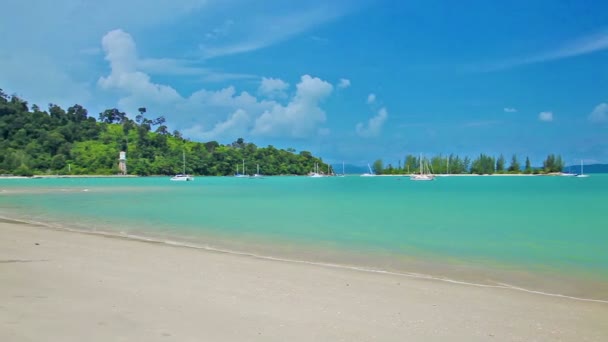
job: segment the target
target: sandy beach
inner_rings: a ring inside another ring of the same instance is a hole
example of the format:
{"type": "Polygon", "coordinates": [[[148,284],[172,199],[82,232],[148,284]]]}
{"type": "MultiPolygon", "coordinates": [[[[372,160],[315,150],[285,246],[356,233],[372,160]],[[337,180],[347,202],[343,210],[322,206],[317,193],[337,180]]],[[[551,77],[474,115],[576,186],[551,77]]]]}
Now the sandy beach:
{"type": "Polygon", "coordinates": [[[608,304],[553,297],[506,289],[455,284],[440,281],[273,260],[111,237],[58,230],[2,220],[0,227],[0,341],[405,341],[608,341],[608,304]]]}

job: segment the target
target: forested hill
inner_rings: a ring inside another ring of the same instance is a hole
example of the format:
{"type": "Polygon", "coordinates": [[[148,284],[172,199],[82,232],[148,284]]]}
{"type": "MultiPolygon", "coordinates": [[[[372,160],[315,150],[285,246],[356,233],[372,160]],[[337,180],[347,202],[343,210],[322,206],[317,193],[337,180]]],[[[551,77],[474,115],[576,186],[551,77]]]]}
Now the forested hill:
{"type": "Polygon", "coordinates": [[[50,103],[48,110],[43,110],[35,105],[28,107],[28,102],[16,96],[8,96],[0,88],[0,174],[28,175],[43,174],[105,175],[118,174],[118,157],[120,151],[127,151],[128,173],[136,175],[171,175],[182,172],[182,152],[187,160],[187,173],[198,175],[233,175],[238,165],[241,173],[243,159],[247,173],[255,173],[256,165],[260,164],[260,172],[266,175],[291,174],[303,175],[314,169],[316,163],[326,171],[327,165],[307,151],[297,153],[291,148],[284,150],[270,146],[262,148],[239,139],[229,145],[222,145],[215,141],[203,143],[184,139],[179,131],[169,132],[163,116],[153,119],[147,118],[145,108],[140,108],[135,120],[129,119],[126,114],[116,109],[109,109],[99,114],[98,120],[88,114],[87,110],[78,104],[66,109],[50,103]]]}

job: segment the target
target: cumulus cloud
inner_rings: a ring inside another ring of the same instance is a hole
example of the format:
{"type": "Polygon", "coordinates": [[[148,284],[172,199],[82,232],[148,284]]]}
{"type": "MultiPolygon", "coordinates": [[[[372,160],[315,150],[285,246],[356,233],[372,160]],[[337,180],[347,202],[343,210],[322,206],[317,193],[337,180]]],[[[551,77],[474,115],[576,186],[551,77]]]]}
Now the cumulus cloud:
{"type": "Polygon", "coordinates": [[[195,125],[191,128],[185,129],[183,133],[188,136],[196,136],[202,139],[209,140],[219,137],[236,137],[245,134],[250,126],[251,122],[250,118],[246,111],[242,109],[238,109],[233,113],[232,113],[226,121],[216,123],[214,127],[210,130],[206,130],[202,125],[195,125]]]}
{"type": "Polygon", "coordinates": [[[364,137],[374,137],[379,135],[384,124],[388,117],[387,109],[383,107],[378,111],[376,115],[368,120],[367,125],[363,123],[358,123],[356,126],[356,132],[359,136],[364,137]]]}
{"type": "Polygon", "coordinates": [[[272,109],[265,111],[261,116],[256,119],[252,133],[256,135],[275,136],[280,136],[284,135],[301,138],[309,135],[314,132],[318,124],[323,124],[326,120],[325,111],[320,107],[320,103],[332,93],[333,87],[330,83],[309,75],[303,75],[296,87],[296,94],[286,106],[275,103],[272,109]]]}
{"type": "Polygon", "coordinates": [[[104,36],[102,40],[102,46],[106,55],[105,59],[110,63],[111,73],[106,77],[99,77],[98,84],[104,89],[117,89],[129,92],[134,96],[143,96],[149,99],[162,102],[175,101],[180,99],[180,95],[172,88],[168,86],[153,83],[148,75],[137,70],[137,56],[135,43],[130,35],[119,29],[111,31],[104,36]]]}
{"type": "Polygon", "coordinates": [[[608,104],[606,103],[602,103],[598,105],[597,105],[588,117],[589,121],[596,123],[603,123],[608,122],[608,104]]]}
{"type": "Polygon", "coordinates": [[[283,98],[287,97],[286,91],[289,87],[289,83],[277,78],[269,78],[263,77],[259,86],[258,91],[259,94],[271,98],[283,98]]]}
{"type": "Polygon", "coordinates": [[[517,112],[519,111],[515,108],[511,107],[506,107],[502,110],[507,113],[512,113],[517,112]]]}
{"type": "Polygon", "coordinates": [[[545,112],[540,112],[538,117],[540,121],[546,122],[550,122],[553,121],[553,112],[547,111],[543,111],[545,112]]]}
{"type": "MultiPolygon", "coordinates": [[[[326,121],[326,113],[319,105],[332,93],[333,87],[330,83],[309,75],[302,76],[294,94],[285,105],[275,101],[259,99],[244,91],[239,93],[233,85],[219,90],[200,89],[187,97],[182,96],[173,87],[153,82],[150,76],[141,70],[135,43],[129,34],[121,30],[114,30],[105,35],[102,40],[103,49],[110,66],[110,75],[99,78],[98,84],[101,89],[119,91],[124,95],[119,102],[120,107],[133,111],[142,105],[149,108],[149,112],[162,113],[188,136],[203,139],[233,139],[238,136],[245,137],[249,135],[298,138],[328,133],[319,126],[326,121]]],[[[290,85],[280,79],[264,78],[260,86],[259,93],[275,95],[287,89],[290,85]]]]}
{"type": "Polygon", "coordinates": [[[367,98],[367,104],[371,104],[375,102],[376,100],[376,95],[372,93],[370,93],[367,98]]]}
{"type": "Polygon", "coordinates": [[[343,89],[350,87],[351,83],[352,82],[348,79],[341,78],[338,83],[337,87],[343,89]]]}

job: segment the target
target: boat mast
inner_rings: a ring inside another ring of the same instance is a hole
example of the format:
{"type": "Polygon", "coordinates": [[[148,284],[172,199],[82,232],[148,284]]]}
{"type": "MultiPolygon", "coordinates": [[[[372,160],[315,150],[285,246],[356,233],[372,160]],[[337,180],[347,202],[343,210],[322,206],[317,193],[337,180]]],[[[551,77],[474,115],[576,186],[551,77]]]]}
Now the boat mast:
{"type": "Polygon", "coordinates": [[[185,151],[183,151],[183,173],[185,176],[186,172],[185,159],[185,151]]]}

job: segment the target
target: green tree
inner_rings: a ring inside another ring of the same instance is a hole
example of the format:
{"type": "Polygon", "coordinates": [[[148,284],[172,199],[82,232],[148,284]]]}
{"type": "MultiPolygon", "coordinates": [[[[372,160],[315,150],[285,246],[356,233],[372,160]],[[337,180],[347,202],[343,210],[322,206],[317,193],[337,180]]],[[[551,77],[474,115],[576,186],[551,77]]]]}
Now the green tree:
{"type": "Polygon", "coordinates": [[[505,170],[505,159],[503,155],[501,154],[497,160],[496,163],[496,172],[499,173],[503,173],[505,170]]]}
{"type": "Polygon", "coordinates": [[[515,154],[512,157],[510,167],[509,165],[508,171],[512,173],[517,173],[521,172],[521,168],[519,163],[515,154]]]}
{"type": "Polygon", "coordinates": [[[382,160],[380,159],[378,159],[373,163],[372,168],[375,174],[382,174],[384,173],[384,169],[382,160]]]}
{"type": "Polygon", "coordinates": [[[526,157],[524,173],[528,174],[532,173],[532,169],[531,164],[529,158],[530,157],[526,157]]]}

